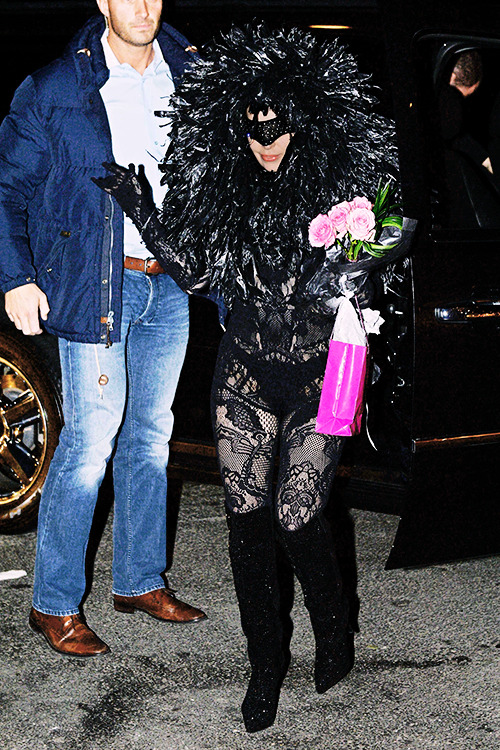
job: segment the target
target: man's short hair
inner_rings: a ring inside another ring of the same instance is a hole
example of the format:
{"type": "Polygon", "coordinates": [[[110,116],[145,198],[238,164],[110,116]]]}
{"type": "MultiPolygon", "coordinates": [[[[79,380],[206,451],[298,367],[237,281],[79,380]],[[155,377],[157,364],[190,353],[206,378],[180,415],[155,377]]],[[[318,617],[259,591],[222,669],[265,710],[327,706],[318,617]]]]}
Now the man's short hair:
{"type": "Polygon", "coordinates": [[[470,87],[475,85],[481,81],[483,72],[481,56],[477,50],[466,50],[458,55],[453,70],[455,77],[455,85],[470,87]]]}

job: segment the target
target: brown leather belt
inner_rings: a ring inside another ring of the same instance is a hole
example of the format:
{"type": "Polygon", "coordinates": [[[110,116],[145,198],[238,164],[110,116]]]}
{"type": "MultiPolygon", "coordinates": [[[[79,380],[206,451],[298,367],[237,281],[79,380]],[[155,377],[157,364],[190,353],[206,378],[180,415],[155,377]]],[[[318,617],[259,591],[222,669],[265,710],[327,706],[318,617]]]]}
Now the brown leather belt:
{"type": "Polygon", "coordinates": [[[137,257],[125,256],[124,259],[124,268],[131,270],[144,272],[148,275],[156,275],[165,273],[164,269],[158,261],[154,259],[142,259],[137,257]]]}

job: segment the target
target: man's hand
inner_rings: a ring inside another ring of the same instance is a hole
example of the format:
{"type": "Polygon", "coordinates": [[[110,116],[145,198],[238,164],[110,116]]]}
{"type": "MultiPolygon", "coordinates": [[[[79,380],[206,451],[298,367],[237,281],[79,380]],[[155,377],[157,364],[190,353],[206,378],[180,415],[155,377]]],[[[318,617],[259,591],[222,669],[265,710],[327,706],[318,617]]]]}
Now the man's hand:
{"type": "Polygon", "coordinates": [[[40,319],[47,320],[50,309],[45,293],[34,283],[30,283],[15,288],[5,293],[5,310],[10,320],[15,324],[16,328],[20,330],[26,335],[34,335],[41,334],[40,319]]]}

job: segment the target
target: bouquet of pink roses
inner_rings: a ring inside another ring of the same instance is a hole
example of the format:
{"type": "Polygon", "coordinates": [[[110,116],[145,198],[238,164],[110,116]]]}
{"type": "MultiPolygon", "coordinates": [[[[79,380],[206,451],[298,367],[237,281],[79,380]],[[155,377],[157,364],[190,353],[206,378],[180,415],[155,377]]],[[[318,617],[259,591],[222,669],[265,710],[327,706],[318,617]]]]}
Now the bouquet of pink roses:
{"type": "Polygon", "coordinates": [[[403,217],[393,214],[398,205],[394,202],[395,186],[390,180],[384,185],[379,184],[373,204],[368,198],[357,196],[350,201],[344,201],[334,205],[328,214],[320,214],[312,220],[309,226],[309,242],[314,247],[324,247],[329,250],[332,246],[338,251],[337,258],[343,255],[350,261],[357,261],[359,253],[363,251],[377,258],[381,258],[397,243],[381,244],[377,242],[384,228],[391,227],[402,230],[403,217]]]}
{"type": "Polygon", "coordinates": [[[313,299],[323,307],[331,308],[340,296],[355,294],[361,307],[369,305],[374,290],[369,276],[376,270],[380,270],[380,276],[384,284],[390,280],[394,262],[408,253],[417,222],[395,213],[399,207],[395,200],[396,185],[390,180],[383,184],[381,179],[373,204],[367,197],[356,196],[351,200],[338,203],[326,214],[320,214],[309,223],[309,242],[314,247],[324,247],[326,252],[323,263],[305,284],[305,298],[313,299]]]}

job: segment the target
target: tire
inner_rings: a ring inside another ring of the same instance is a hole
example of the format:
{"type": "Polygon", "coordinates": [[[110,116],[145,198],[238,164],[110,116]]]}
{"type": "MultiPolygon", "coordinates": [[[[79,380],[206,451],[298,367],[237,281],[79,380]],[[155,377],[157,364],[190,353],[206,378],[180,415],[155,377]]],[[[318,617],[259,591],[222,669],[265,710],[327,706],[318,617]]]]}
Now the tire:
{"type": "Polygon", "coordinates": [[[26,531],[34,525],[37,516],[40,495],[57,442],[62,424],[61,397],[58,388],[47,373],[52,371],[51,363],[45,360],[36,347],[7,334],[0,333],[0,532],[7,533],[26,531]]]}

